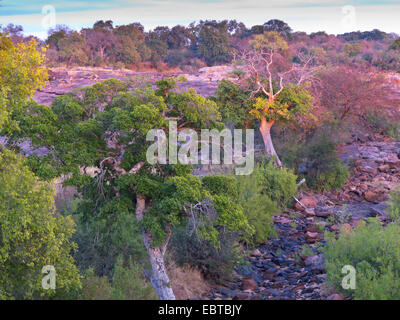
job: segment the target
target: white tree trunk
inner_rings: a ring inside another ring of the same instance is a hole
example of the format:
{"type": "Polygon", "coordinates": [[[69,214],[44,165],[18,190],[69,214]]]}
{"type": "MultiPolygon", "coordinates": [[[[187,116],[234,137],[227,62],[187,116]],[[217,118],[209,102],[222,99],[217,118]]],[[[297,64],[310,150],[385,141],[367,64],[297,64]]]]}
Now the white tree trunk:
{"type": "MultiPolygon", "coordinates": [[[[151,247],[152,239],[150,232],[143,232],[142,235],[146,249],[148,253],[150,262],[152,269],[152,275],[150,276],[150,280],[160,300],[175,300],[175,296],[171,287],[164,260],[165,249],[160,247],[154,248],[151,247]]],[[[143,219],[144,212],[146,208],[146,197],[143,195],[137,194],[136,214],[137,220],[140,221],[143,219]]]]}
{"type": "Polygon", "coordinates": [[[268,121],[264,118],[261,121],[259,130],[260,130],[261,135],[262,135],[266,153],[272,157],[274,157],[274,164],[280,168],[282,168],[282,164],[274,148],[272,140],[270,131],[272,126],[274,124],[274,120],[268,121]]]}

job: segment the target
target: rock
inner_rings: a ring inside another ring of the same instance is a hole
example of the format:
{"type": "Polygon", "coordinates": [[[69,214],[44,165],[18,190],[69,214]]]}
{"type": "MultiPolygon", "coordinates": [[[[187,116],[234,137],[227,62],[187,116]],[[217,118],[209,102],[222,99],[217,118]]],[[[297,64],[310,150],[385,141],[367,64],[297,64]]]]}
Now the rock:
{"type": "Polygon", "coordinates": [[[390,167],[387,163],[386,165],[382,165],[378,167],[378,170],[381,172],[388,172],[390,171],[390,167]]]}
{"type": "Polygon", "coordinates": [[[300,204],[296,202],[294,206],[294,207],[296,211],[300,211],[301,212],[305,210],[305,208],[300,205],[300,204]]]}
{"type": "Polygon", "coordinates": [[[258,257],[262,255],[262,253],[257,249],[255,249],[251,254],[251,256],[258,257]]]}
{"type": "Polygon", "coordinates": [[[249,299],[249,293],[243,292],[244,293],[239,293],[235,295],[232,299],[233,300],[245,300],[249,299]]]}
{"type": "Polygon", "coordinates": [[[327,300],[345,300],[344,296],[341,294],[333,294],[329,296],[328,296],[327,300]]]}
{"type": "Polygon", "coordinates": [[[305,266],[318,265],[319,265],[323,264],[324,260],[322,256],[320,255],[314,255],[306,258],[304,262],[305,266]]]}
{"type": "Polygon", "coordinates": [[[315,208],[317,206],[318,202],[318,200],[313,196],[306,196],[302,198],[301,199],[300,201],[305,207],[310,208],[315,208]]]}
{"type": "Polygon", "coordinates": [[[248,278],[250,279],[246,279],[242,280],[242,290],[246,290],[257,291],[258,287],[257,283],[256,282],[253,278],[248,278]]]}
{"type": "Polygon", "coordinates": [[[306,216],[311,217],[316,215],[316,214],[313,208],[309,208],[305,209],[305,212],[306,216]]]}
{"type": "Polygon", "coordinates": [[[343,224],[341,228],[343,231],[343,232],[348,234],[351,233],[352,229],[351,225],[347,223],[343,224]]]}
{"type": "Polygon", "coordinates": [[[380,198],[378,194],[374,192],[370,191],[368,191],[364,193],[364,197],[366,201],[376,203],[374,202],[378,203],[379,202],[379,198],[380,198]]]}
{"type": "Polygon", "coordinates": [[[329,228],[333,231],[336,232],[340,230],[340,227],[337,225],[333,225],[329,228]]]}

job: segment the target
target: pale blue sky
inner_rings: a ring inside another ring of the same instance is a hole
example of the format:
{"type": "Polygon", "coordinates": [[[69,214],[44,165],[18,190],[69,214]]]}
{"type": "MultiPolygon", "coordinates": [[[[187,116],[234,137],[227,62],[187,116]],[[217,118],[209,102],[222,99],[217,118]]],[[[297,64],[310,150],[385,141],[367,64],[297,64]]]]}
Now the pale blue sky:
{"type": "Polygon", "coordinates": [[[42,14],[42,9],[46,4],[55,7],[55,23],[60,24],[65,24],[79,31],[83,27],[91,26],[97,19],[113,20],[115,25],[136,22],[141,22],[147,30],[159,25],[167,25],[172,26],[178,24],[186,25],[193,21],[212,19],[220,20],[227,19],[235,19],[243,22],[248,26],[264,23],[270,19],[277,18],[285,21],[296,31],[314,32],[323,30],[329,33],[339,33],[358,30],[370,30],[377,28],[387,32],[394,32],[400,34],[400,0],[385,0],[381,1],[365,0],[354,0],[350,1],[342,0],[200,0],[104,0],[97,1],[84,0],[2,0],[0,8],[0,24],[5,25],[9,23],[19,24],[23,26],[26,34],[33,34],[42,38],[46,36],[48,24],[52,22],[42,14]]]}

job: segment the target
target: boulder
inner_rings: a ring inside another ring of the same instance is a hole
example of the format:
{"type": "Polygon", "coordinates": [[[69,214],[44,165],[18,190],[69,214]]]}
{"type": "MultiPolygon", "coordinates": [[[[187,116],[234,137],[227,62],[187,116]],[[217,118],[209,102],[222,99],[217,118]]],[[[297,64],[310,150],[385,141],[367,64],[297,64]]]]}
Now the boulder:
{"type": "Polygon", "coordinates": [[[256,282],[253,278],[250,278],[242,280],[242,290],[246,290],[255,291],[258,289],[258,286],[256,282]]]}
{"type": "Polygon", "coordinates": [[[318,199],[317,199],[313,196],[306,196],[302,198],[301,198],[300,202],[306,207],[309,208],[314,208],[316,207],[318,203],[318,199]]]}

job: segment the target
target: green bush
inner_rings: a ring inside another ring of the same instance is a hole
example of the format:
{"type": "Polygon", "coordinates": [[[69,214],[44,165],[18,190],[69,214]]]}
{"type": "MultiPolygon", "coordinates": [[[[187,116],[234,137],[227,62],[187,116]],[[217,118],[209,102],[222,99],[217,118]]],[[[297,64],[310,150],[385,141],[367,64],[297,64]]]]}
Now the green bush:
{"type": "Polygon", "coordinates": [[[307,157],[310,161],[311,165],[306,174],[307,185],[316,190],[325,190],[340,189],[346,182],[350,175],[348,169],[341,162],[337,155],[336,146],[334,142],[324,137],[322,137],[312,144],[307,152],[307,157]]]}
{"type": "Polygon", "coordinates": [[[94,274],[93,268],[90,268],[85,272],[84,279],[82,282],[82,290],[80,298],[83,300],[106,300],[110,299],[111,291],[111,284],[106,276],[99,277],[94,274]]]}
{"type": "Polygon", "coordinates": [[[149,282],[144,277],[142,269],[139,264],[130,262],[127,266],[124,266],[122,257],[119,257],[116,263],[113,277],[111,283],[108,278],[109,277],[103,276],[99,277],[94,274],[94,270],[90,268],[86,270],[81,295],[81,299],[86,300],[153,300],[157,299],[156,293],[149,282]]]}
{"type": "Polygon", "coordinates": [[[216,282],[231,278],[234,268],[238,266],[244,260],[238,246],[238,235],[234,233],[219,233],[220,248],[216,248],[211,242],[202,239],[197,236],[195,232],[191,232],[190,227],[187,226],[178,228],[174,230],[170,246],[175,262],[181,266],[187,265],[199,269],[206,278],[216,282]]]}
{"type": "Polygon", "coordinates": [[[391,200],[390,198],[391,205],[389,209],[390,211],[390,216],[392,219],[396,219],[400,218],[400,188],[397,188],[397,189],[391,192],[391,200]]]}
{"type": "Polygon", "coordinates": [[[273,201],[276,201],[278,206],[283,209],[289,206],[293,203],[293,196],[295,196],[297,192],[297,185],[296,181],[297,177],[293,172],[294,171],[284,168],[281,170],[275,166],[272,161],[268,162],[263,162],[259,168],[260,172],[260,183],[262,187],[262,193],[267,196],[273,201]]]}
{"type": "Polygon", "coordinates": [[[112,281],[112,288],[110,297],[114,300],[154,300],[158,298],[154,290],[149,281],[144,277],[142,269],[140,265],[131,261],[129,263],[126,267],[123,266],[123,262],[122,258],[119,258],[115,266],[114,273],[112,281]]]}
{"type": "Polygon", "coordinates": [[[243,211],[246,216],[249,223],[253,228],[255,232],[252,236],[246,238],[246,242],[254,244],[265,242],[272,236],[276,234],[273,224],[273,218],[274,213],[278,212],[276,201],[271,200],[268,195],[263,194],[263,187],[261,184],[261,170],[258,166],[254,168],[252,175],[237,176],[238,186],[239,202],[243,209],[243,211]]]}
{"type": "Polygon", "coordinates": [[[360,226],[350,232],[343,230],[336,240],[334,234],[327,233],[325,237],[327,244],[323,249],[327,272],[327,279],[329,284],[346,296],[350,296],[358,300],[375,299],[377,300],[400,299],[400,225],[397,223],[391,223],[384,227],[378,219],[369,218],[367,225],[363,220],[360,226]],[[341,285],[344,275],[341,271],[345,265],[350,265],[354,267],[356,271],[356,287],[354,290],[350,289],[343,289],[341,285]]]}

